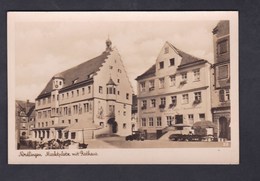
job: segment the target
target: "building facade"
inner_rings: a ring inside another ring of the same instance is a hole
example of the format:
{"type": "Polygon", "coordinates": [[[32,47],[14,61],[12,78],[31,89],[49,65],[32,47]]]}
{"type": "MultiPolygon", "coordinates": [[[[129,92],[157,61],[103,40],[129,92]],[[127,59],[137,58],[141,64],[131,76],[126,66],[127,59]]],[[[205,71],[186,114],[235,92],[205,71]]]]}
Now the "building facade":
{"type": "Polygon", "coordinates": [[[231,122],[230,113],[230,47],[230,40],[229,25],[229,21],[220,21],[217,25],[213,30],[214,55],[214,64],[212,70],[212,74],[213,74],[211,82],[212,90],[212,112],[214,124],[215,122],[218,127],[218,131],[217,133],[219,138],[223,138],[229,140],[230,140],[230,120],[231,122]]]}
{"type": "Polygon", "coordinates": [[[23,139],[30,138],[32,135],[32,131],[34,127],[35,121],[35,103],[29,102],[29,100],[25,101],[16,100],[16,122],[16,126],[15,124],[16,130],[16,140],[18,145],[20,143],[20,139],[23,138],[23,139]]]}
{"type": "Polygon", "coordinates": [[[57,74],[49,81],[44,89],[36,99],[36,127],[34,130],[34,137],[46,139],[72,139],[77,142],[83,142],[87,139],[92,139],[104,134],[116,134],[124,136],[131,133],[131,120],[132,88],[119,53],[115,48],[112,48],[112,41],[106,40],[106,50],[100,55],[77,66],[57,74]]]}
{"type": "Polygon", "coordinates": [[[138,131],[139,125],[138,120],[139,122],[138,117],[138,110],[137,99],[137,95],[134,95],[133,93],[132,98],[132,115],[131,119],[132,131],[138,131]]]}
{"type": "Polygon", "coordinates": [[[148,139],[155,139],[160,137],[165,128],[172,127],[177,130],[184,130],[191,131],[191,127],[195,122],[207,120],[212,122],[212,118],[210,108],[211,104],[210,95],[210,65],[207,61],[188,54],[178,49],[168,42],[166,42],[162,48],[158,56],[154,65],[141,75],[136,78],[138,85],[138,110],[140,126],[146,133],[148,139]]]}

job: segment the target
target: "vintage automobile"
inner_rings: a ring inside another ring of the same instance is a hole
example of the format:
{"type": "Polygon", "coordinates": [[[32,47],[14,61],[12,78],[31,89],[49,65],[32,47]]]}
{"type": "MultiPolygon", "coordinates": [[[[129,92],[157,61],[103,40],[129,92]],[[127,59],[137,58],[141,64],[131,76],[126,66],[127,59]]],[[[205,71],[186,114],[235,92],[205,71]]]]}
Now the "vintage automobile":
{"type": "Polygon", "coordinates": [[[136,140],[140,141],[138,140],[144,141],[145,137],[144,133],[143,133],[139,131],[133,131],[131,135],[126,136],[125,140],[127,141],[130,140],[131,141],[136,140]]]}
{"type": "Polygon", "coordinates": [[[186,135],[180,134],[173,134],[169,136],[169,139],[172,141],[217,141],[217,137],[216,139],[213,135],[198,135],[190,134],[186,135]]]}

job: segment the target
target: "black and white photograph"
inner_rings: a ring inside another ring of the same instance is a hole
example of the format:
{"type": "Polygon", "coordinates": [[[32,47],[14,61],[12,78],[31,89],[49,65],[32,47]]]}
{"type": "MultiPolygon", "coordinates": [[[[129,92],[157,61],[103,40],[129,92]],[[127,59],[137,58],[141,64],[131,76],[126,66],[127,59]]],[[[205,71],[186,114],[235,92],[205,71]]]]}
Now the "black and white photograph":
{"type": "Polygon", "coordinates": [[[234,11],[192,12],[182,12],[8,12],[8,19],[8,154],[8,163],[13,164],[127,164],[135,163],[140,164],[239,164],[238,67],[238,13],[234,11]]]}

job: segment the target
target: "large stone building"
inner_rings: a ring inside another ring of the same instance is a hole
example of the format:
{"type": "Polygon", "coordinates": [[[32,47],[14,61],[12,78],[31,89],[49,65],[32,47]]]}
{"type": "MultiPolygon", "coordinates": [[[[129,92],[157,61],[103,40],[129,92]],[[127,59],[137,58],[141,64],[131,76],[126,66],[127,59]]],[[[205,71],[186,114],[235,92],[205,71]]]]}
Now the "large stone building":
{"type": "Polygon", "coordinates": [[[207,120],[212,122],[212,117],[210,109],[211,104],[210,99],[210,65],[206,60],[195,57],[180,50],[168,42],[166,42],[162,48],[158,56],[154,65],[141,75],[136,78],[138,82],[138,110],[140,126],[146,133],[148,139],[154,139],[159,138],[165,128],[170,127],[179,130],[186,130],[189,132],[194,122],[207,120]]]}
{"type": "Polygon", "coordinates": [[[15,110],[16,116],[15,115],[16,121],[16,139],[18,146],[21,138],[26,139],[24,138],[29,138],[33,135],[31,133],[34,127],[35,121],[35,110],[34,112],[35,107],[35,103],[29,102],[29,100],[25,101],[16,100],[15,102],[16,104],[16,112],[15,110]]]}
{"type": "Polygon", "coordinates": [[[116,49],[111,47],[113,42],[106,40],[106,50],[100,55],[79,65],[54,75],[36,99],[36,127],[34,133],[35,138],[52,139],[72,139],[77,142],[83,142],[87,139],[92,139],[104,134],[116,134],[124,136],[131,133],[131,113],[132,95],[133,91],[122,61],[120,55],[116,49]]]}
{"type": "Polygon", "coordinates": [[[213,74],[212,79],[212,109],[213,121],[217,124],[218,128],[218,137],[230,140],[230,51],[229,47],[230,41],[229,36],[230,38],[229,27],[229,21],[220,21],[217,25],[213,30],[214,55],[214,63],[212,71],[213,74]]]}

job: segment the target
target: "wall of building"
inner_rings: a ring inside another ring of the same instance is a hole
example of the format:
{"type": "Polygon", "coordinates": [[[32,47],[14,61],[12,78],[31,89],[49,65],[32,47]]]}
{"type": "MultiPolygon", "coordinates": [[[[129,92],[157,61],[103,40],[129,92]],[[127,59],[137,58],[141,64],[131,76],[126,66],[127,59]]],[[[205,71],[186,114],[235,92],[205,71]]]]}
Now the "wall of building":
{"type": "Polygon", "coordinates": [[[200,121],[199,114],[205,114],[204,120],[212,121],[212,117],[210,109],[211,104],[210,93],[210,64],[206,63],[188,67],[179,70],[178,67],[181,62],[181,57],[166,43],[163,47],[156,61],[156,72],[155,76],[144,79],[138,81],[138,104],[139,122],[141,127],[149,132],[155,132],[164,128],[168,126],[167,123],[167,117],[174,117],[177,115],[183,115],[183,124],[191,125],[195,122],[200,121]],[[195,92],[201,92],[201,102],[198,104],[194,104],[195,96],[195,92]],[[172,96],[177,96],[177,102],[176,106],[170,108],[170,104],[172,103],[172,96]],[[161,109],[159,106],[161,103],[161,98],[165,98],[166,101],[165,108],[161,109]],[[182,99],[183,94],[188,94],[189,99],[188,103],[184,103],[182,99]],[[182,80],[182,74],[187,72],[187,78],[185,84],[181,84],[182,80]],[[198,69],[200,73],[199,80],[194,78],[194,71],[198,69]],[[154,89],[150,89],[149,81],[154,80],[154,89]],[[175,59],[175,64],[170,67],[169,60],[173,58],[175,59]],[[147,100],[147,108],[142,110],[143,104],[143,100],[147,100]],[[151,99],[156,99],[156,106],[154,107],[151,106],[151,99]],[[164,86],[160,88],[160,79],[164,77],[164,86]],[[146,126],[142,126],[142,118],[146,118],[146,126]],[[153,126],[149,126],[149,118],[153,118],[153,126]],[[161,61],[164,61],[164,68],[160,69],[160,65],[159,65],[161,61]],[[157,125],[157,117],[161,117],[161,124],[157,125]],[[175,74],[175,80],[173,84],[171,81],[171,76],[175,74]],[[189,120],[188,115],[193,114],[193,121],[189,120]],[[145,82],[145,90],[143,90],[141,84],[145,82]],[[166,54],[165,52],[165,48],[169,48],[166,54]]]}

